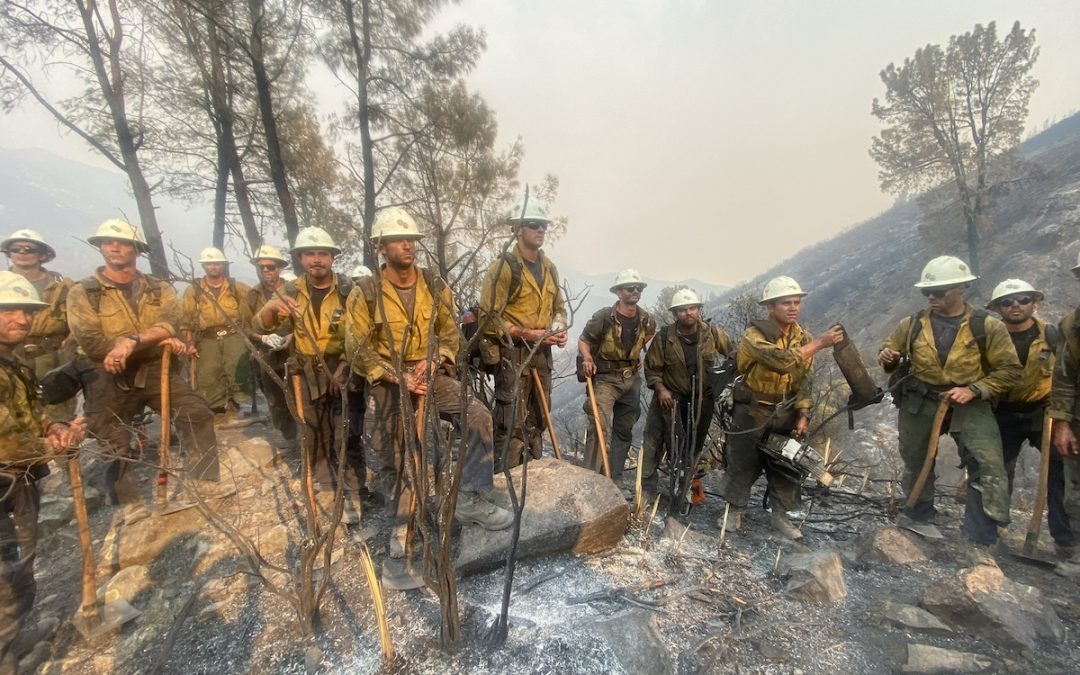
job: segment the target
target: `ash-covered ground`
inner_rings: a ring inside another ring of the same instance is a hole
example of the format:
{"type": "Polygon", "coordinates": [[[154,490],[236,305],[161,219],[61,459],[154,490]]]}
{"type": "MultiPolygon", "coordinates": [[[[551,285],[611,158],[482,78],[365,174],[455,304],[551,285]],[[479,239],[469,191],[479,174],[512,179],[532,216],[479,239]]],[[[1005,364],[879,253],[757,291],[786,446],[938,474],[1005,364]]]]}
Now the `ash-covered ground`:
{"type": "MultiPolygon", "coordinates": [[[[888,514],[898,465],[892,409],[883,406],[860,414],[860,430],[834,430],[829,446],[840,480],[830,489],[806,487],[801,511],[790,515],[806,535],[801,543],[782,542],[771,535],[759,488],[738,532],[729,529],[722,545],[719,539],[723,501],[715,496],[718,474],[706,478],[707,501],[680,520],[665,519],[663,504],[655,518],[634,519],[619,547],[586,557],[564,555],[521,561],[516,568],[507,641],[493,645],[489,630],[500,609],[504,580],[502,569],[458,580],[458,594],[463,636],[455,648],[440,647],[439,601],[430,590],[385,594],[396,661],[383,664],[370,592],[360,564],[359,546],[368,541],[378,569],[388,525],[378,508],[368,509],[364,523],[342,536],[315,637],[299,638],[292,606],[250,574],[234,546],[194,511],[172,515],[150,541],[157,555],[145,563],[150,581],[133,599],[144,615],[92,646],[63,624],[39,672],[290,673],[501,673],[734,672],[779,673],[898,673],[906,662],[909,642],[980,654],[993,672],[1077,672],[1080,595],[1075,582],[1002,554],[998,563],[1011,580],[1039,588],[1066,626],[1064,642],[1040,641],[1038,650],[1014,651],[959,630],[945,636],[895,628],[885,617],[886,602],[918,605],[927,585],[959,574],[965,566],[953,488],[960,479],[953,445],[942,442],[938,496],[944,541],[916,541],[929,560],[907,566],[860,560],[859,539],[892,522],[888,514]],[[791,596],[777,570],[777,557],[806,550],[839,552],[848,595],[833,605],[812,605],[791,596]]],[[[226,520],[257,540],[288,531],[278,558],[266,557],[288,569],[300,537],[293,505],[300,494],[293,454],[282,462],[239,479],[240,495],[221,508],[226,520]]],[[[73,523],[43,537],[38,556],[38,601],[33,616],[71,617],[79,605],[80,568],[73,523]]],[[[1025,450],[1008,545],[1019,552],[1029,514],[1032,474],[1038,453],[1025,450]]],[[[93,533],[99,552],[109,544],[109,530],[121,527],[114,507],[102,506],[93,512],[93,533]]],[[[263,424],[222,432],[222,441],[234,445],[257,435],[277,441],[263,424]]],[[[1043,531],[1039,555],[1053,560],[1053,546],[1043,531]]],[[[47,491],[63,495],[63,478],[53,477],[47,491]]],[[[101,471],[100,463],[88,462],[91,479],[101,471]]],[[[99,585],[113,571],[102,564],[99,585]]],[[[149,485],[151,468],[141,468],[149,485]]]]}

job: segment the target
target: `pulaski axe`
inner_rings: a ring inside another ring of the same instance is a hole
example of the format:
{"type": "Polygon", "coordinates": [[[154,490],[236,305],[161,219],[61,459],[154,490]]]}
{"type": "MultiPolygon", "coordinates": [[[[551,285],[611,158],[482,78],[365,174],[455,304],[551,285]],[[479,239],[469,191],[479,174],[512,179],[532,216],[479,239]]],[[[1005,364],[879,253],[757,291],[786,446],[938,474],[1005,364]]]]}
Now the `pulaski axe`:
{"type": "Polygon", "coordinates": [[[155,498],[154,515],[163,516],[193,508],[197,504],[193,501],[168,502],[168,475],[170,459],[171,423],[171,405],[170,372],[172,356],[172,349],[167,343],[163,348],[160,381],[160,430],[159,453],[159,468],[155,488],[155,498]]]}
{"type": "MultiPolygon", "coordinates": [[[[930,474],[934,469],[941,432],[945,417],[951,405],[949,399],[942,397],[937,408],[931,428],[927,451],[924,462],[916,481],[906,501],[905,508],[910,509],[917,503],[930,474]]],[[[934,524],[918,522],[905,515],[897,519],[897,525],[928,538],[940,539],[945,537],[934,524]]]]}

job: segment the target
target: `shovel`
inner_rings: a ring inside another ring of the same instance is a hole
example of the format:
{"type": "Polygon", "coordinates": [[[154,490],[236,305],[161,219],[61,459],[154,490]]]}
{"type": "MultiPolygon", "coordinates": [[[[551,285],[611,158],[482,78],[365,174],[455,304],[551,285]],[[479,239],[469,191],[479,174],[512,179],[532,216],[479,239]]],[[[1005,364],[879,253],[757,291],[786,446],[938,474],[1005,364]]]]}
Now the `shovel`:
{"type": "Polygon", "coordinates": [[[171,438],[171,404],[170,373],[172,350],[169,345],[164,345],[160,379],[160,419],[159,468],[155,490],[155,498],[154,515],[163,516],[193,508],[196,504],[192,502],[168,502],[168,473],[170,458],[169,450],[171,438]]]}
{"type": "Polygon", "coordinates": [[[68,470],[82,556],[82,599],[80,608],[72,619],[73,624],[85,640],[92,641],[117,629],[141,614],[139,610],[133,607],[125,600],[116,600],[99,609],[97,600],[94,551],[92,547],[80,464],[77,457],[73,456],[68,459],[68,470]]]}
{"type": "Polygon", "coordinates": [[[1041,456],[1039,480],[1032,514],[1021,553],[1014,553],[1010,556],[1019,561],[1047,568],[1055,567],[1056,563],[1041,558],[1035,555],[1041,528],[1042,519],[1047,499],[1048,481],[1051,453],[1050,447],[1052,419],[1044,414],[1041,448],[1041,456]]]}
{"type": "MultiPolygon", "coordinates": [[[[935,463],[943,422],[951,404],[949,400],[943,397],[940,401],[932,424],[926,457],[915,484],[904,506],[909,509],[913,508],[922,492],[935,463]]],[[[923,523],[915,521],[909,517],[901,517],[897,519],[897,525],[928,538],[940,539],[944,537],[937,527],[929,523],[923,523]]]]}

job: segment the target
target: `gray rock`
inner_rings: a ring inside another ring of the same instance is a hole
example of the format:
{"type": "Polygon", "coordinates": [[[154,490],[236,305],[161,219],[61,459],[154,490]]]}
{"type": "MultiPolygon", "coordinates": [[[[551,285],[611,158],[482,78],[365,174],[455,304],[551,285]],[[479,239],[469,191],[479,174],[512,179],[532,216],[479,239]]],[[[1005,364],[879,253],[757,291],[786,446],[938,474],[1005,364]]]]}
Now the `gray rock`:
{"type": "Polygon", "coordinates": [[[921,546],[916,540],[917,536],[895,527],[883,527],[870,532],[860,539],[857,548],[857,558],[860,564],[875,563],[885,563],[904,566],[918,564],[926,561],[927,557],[921,546]]]}
{"type": "Polygon", "coordinates": [[[673,664],[665,643],[657,628],[654,618],[650,612],[635,608],[601,621],[597,621],[591,625],[610,647],[626,673],[648,673],[652,675],[661,675],[673,673],[673,664]]]}
{"type": "Polygon", "coordinates": [[[946,635],[954,631],[928,611],[914,606],[890,601],[886,601],[884,609],[885,618],[895,626],[905,629],[939,635],[946,635]]]}
{"type": "Polygon", "coordinates": [[[183,541],[197,534],[205,532],[209,527],[204,518],[193,509],[162,517],[150,517],[130,525],[122,525],[110,530],[103,541],[100,553],[99,564],[107,574],[132,565],[149,565],[168,547],[182,545],[183,541]]]}
{"type": "MultiPolygon", "coordinates": [[[[592,553],[612,548],[620,541],[628,525],[629,511],[620,489],[602,475],[554,458],[529,461],[527,494],[517,555],[521,559],[563,552],[592,553]]],[[[455,566],[465,576],[497,567],[502,564],[510,544],[512,527],[502,531],[490,532],[476,526],[467,526],[462,529],[455,566]]],[[[496,476],[496,489],[490,497],[505,508],[511,507],[503,478],[496,476]]],[[[520,486],[521,466],[511,471],[516,486],[520,486]]]]}
{"type": "Polygon", "coordinates": [[[1014,582],[1006,577],[996,565],[979,565],[961,571],[957,576],[945,579],[931,585],[925,589],[920,605],[944,621],[973,635],[1014,650],[1034,649],[1039,638],[1059,643],[1065,638],[1065,629],[1059,617],[1038,589],[1014,582]]]}
{"type": "Polygon", "coordinates": [[[122,569],[107,582],[103,589],[103,599],[105,603],[123,600],[132,603],[139,594],[152,586],[149,570],[144,565],[134,565],[122,569]]]}
{"type": "Polygon", "coordinates": [[[72,498],[53,494],[42,498],[39,511],[38,522],[39,531],[41,536],[46,536],[70,523],[74,516],[74,503],[72,498]]]}
{"type": "Polygon", "coordinates": [[[277,452],[264,438],[256,437],[244,440],[238,447],[228,449],[225,459],[231,469],[234,478],[246,476],[254,471],[272,466],[277,459],[277,452]]]}
{"type": "Polygon", "coordinates": [[[979,672],[992,667],[992,661],[988,658],[972,653],[954,651],[921,644],[911,643],[907,645],[908,659],[902,668],[902,672],[919,673],[966,673],[979,672]]]}
{"type": "Polygon", "coordinates": [[[843,576],[843,565],[840,555],[833,551],[817,551],[805,553],[794,553],[784,556],[780,563],[779,572],[780,576],[789,578],[785,591],[794,597],[810,603],[829,604],[837,602],[847,596],[847,591],[843,576]]]}

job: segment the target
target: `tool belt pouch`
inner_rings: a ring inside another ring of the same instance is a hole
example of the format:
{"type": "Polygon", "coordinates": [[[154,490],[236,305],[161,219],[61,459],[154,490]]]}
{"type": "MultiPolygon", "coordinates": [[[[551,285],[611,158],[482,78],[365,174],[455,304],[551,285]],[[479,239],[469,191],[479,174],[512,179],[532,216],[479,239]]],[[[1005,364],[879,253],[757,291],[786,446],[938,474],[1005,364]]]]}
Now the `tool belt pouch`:
{"type": "Polygon", "coordinates": [[[891,392],[893,405],[898,408],[902,407],[904,394],[904,390],[910,379],[906,379],[910,371],[910,362],[907,356],[903,356],[900,364],[889,374],[889,378],[887,384],[887,391],[891,392]]]}
{"type": "Polygon", "coordinates": [[[491,337],[485,335],[480,338],[479,345],[480,360],[486,372],[494,372],[495,368],[499,365],[501,358],[501,352],[499,343],[491,337]]]}
{"type": "Polygon", "coordinates": [[[903,394],[902,401],[900,405],[901,409],[908,413],[915,415],[919,413],[924,401],[929,397],[931,391],[926,384],[912,377],[906,380],[901,386],[903,394]]]}
{"type": "Polygon", "coordinates": [[[751,389],[744,384],[738,382],[733,389],[732,398],[735,403],[748,405],[753,403],[756,397],[751,389]]]}
{"type": "Polygon", "coordinates": [[[77,358],[49,371],[40,381],[42,399],[46,404],[53,405],[64,403],[77,395],[83,387],[84,379],[93,375],[94,367],[92,362],[86,356],[77,358]]]}

